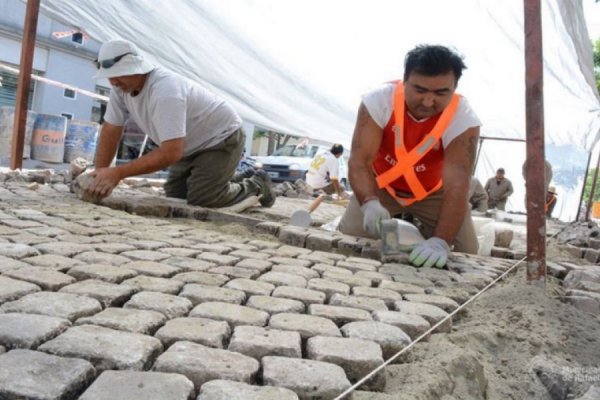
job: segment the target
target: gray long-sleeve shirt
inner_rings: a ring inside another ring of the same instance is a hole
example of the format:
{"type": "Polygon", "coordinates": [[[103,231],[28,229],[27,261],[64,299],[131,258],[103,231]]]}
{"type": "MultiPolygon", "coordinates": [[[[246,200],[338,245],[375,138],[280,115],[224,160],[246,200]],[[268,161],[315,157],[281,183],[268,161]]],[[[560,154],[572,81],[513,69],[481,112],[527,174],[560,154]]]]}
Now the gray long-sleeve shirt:
{"type": "Polygon", "coordinates": [[[513,187],[511,181],[506,178],[501,179],[503,180],[498,181],[496,177],[492,177],[486,182],[485,189],[488,194],[489,199],[494,202],[502,201],[509,197],[513,192],[513,187]]]}

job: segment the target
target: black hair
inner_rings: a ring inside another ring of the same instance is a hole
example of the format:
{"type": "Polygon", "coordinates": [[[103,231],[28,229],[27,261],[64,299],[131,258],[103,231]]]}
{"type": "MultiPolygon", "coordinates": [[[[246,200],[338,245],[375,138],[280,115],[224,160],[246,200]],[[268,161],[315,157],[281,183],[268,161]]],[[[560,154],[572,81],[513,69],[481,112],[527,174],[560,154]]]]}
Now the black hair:
{"type": "Polygon", "coordinates": [[[448,48],[440,45],[419,45],[406,54],[405,61],[404,81],[407,80],[411,72],[413,72],[427,76],[432,76],[443,75],[449,72],[453,72],[457,83],[461,76],[463,70],[467,68],[463,61],[462,56],[448,48]]]}
{"type": "Polygon", "coordinates": [[[505,174],[505,172],[504,168],[499,168],[497,171],[497,173],[505,174]]]}
{"type": "Polygon", "coordinates": [[[334,155],[342,154],[344,150],[343,146],[340,144],[335,144],[331,147],[330,152],[334,155]]]}

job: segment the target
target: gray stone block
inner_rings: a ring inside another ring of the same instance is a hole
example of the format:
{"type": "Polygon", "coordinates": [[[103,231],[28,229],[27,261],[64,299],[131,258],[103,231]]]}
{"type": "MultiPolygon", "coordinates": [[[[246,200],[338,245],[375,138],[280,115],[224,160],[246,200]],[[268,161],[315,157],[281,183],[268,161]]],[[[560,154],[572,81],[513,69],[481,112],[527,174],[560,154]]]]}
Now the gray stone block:
{"type": "MultiPolygon", "coordinates": [[[[352,383],[361,379],[377,367],[383,363],[382,350],[376,342],[359,339],[327,337],[319,336],[308,339],[307,344],[307,354],[308,358],[319,361],[328,362],[341,366],[352,383]]],[[[385,383],[385,372],[382,370],[372,378],[365,382],[364,387],[372,390],[379,391],[383,390],[385,383]]]]}
{"type": "Polygon", "coordinates": [[[258,232],[272,235],[277,236],[281,227],[283,226],[283,224],[275,222],[269,221],[265,221],[267,222],[262,222],[256,225],[255,228],[258,232]]]}
{"type": "MultiPolygon", "coordinates": [[[[160,252],[167,254],[172,257],[176,257],[189,258],[193,259],[202,252],[202,250],[185,248],[186,247],[166,247],[160,249],[160,252]]],[[[161,261],[165,261],[164,259],[161,261]]]]}
{"type": "Polygon", "coordinates": [[[34,349],[40,344],[58,335],[71,326],[71,323],[66,319],[41,315],[16,313],[8,313],[6,314],[0,314],[0,344],[9,349],[17,348],[34,349]]]}
{"type": "Polygon", "coordinates": [[[222,302],[234,304],[242,304],[246,298],[246,293],[240,290],[225,288],[214,286],[194,284],[186,284],[183,289],[179,294],[179,296],[189,299],[194,306],[195,306],[201,303],[218,301],[216,302],[222,302]]]}
{"type": "Polygon", "coordinates": [[[373,298],[383,300],[388,307],[392,307],[394,302],[394,301],[401,300],[402,296],[398,293],[390,289],[378,288],[359,287],[355,287],[351,289],[354,296],[373,298]]]}
{"type": "Polygon", "coordinates": [[[194,258],[186,257],[174,256],[169,258],[162,261],[162,263],[171,265],[179,268],[185,272],[192,272],[197,271],[204,272],[211,268],[215,267],[217,264],[210,262],[194,258]]]}
{"type": "Polygon", "coordinates": [[[344,337],[357,339],[361,339],[378,343],[381,347],[384,359],[388,359],[400,351],[411,343],[411,338],[401,329],[395,326],[379,322],[371,321],[366,321],[362,322],[351,322],[341,327],[341,331],[344,337]]]}
{"type": "Polygon", "coordinates": [[[355,308],[365,310],[371,312],[379,310],[388,310],[388,308],[383,300],[374,298],[342,295],[338,294],[334,294],[329,301],[329,304],[339,306],[355,308]]]}
{"type": "Polygon", "coordinates": [[[134,261],[122,264],[121,267],[131,270],[135,270],[138,274],[162,278],[168,278],[180,272],[181,272],[181,268],[170,265],[163,263],[151,261],[143,260],[134,261]]]}
{"type": "Polygon", "coordinates": [[[379,288],[391,290],[395,291],[401,294],[425,294],[423,287],[411,284],[389,281],[383,281],[379,284],[379,288]]]}
{"type": "Polygon", "coordinates": [[[351,271],[351,272],[355,273],[359,271],[364,271],[377,272],[378,266],[370,263],[365,263],[365,261],[373,261],[365,259],[356,257],[349,257],[348,260],[342,261],[338,261],[335,266],[339,267],[344,268],[351,271]]]}
{"type": "Polygon", "coordinates": [[[248,307],[239,305],[220,302],[207,302],[198,305],[189,314],[190,317],[202,317],[221,321],[225,321],[229,323],[231,327],[234,327],[242,325],[265,326],[269,318],[269,314],[263,311],[248,307]]]}
{"type": "Polygon", "coordinates": [[[322,233],[310,233],[305,240],[305,248],[313,250],[327,251],[337,247],[337,243],[340,239],[330,234],[322,233]]]}
{"type": "Polygon", "coordinates": [[[213,243],[198,243],[190,247],[200,250],[200,252],[205,252],[223,255],[230,253],[233,249],[232,247],[221,244],[213,243]]]}
{"type": "Polygon", "coordinates": [[[327,318],[309,315],[288,313],[282,313],[271,316],[269,323],[269,328],[278,329],[298,332],[301,336],[303,340],[314,336],[341,336],[340,332],[335,323],[327,318]]]}
{"type": "Polygon", "coordinates": [[[84,393],[78,400],[187,400],[192,399],[194,392],[194,385],[189,379],[182,375],[177,374],[154,372],[122,371],[104,371],[84,393]]]}
{"type": "MultiPolygon", "coordinates": [[[[429,304],[406,301],[398,301],[394,303],[394,309],[400,312],[419,315],[429,322],[431,327],[448,316],[448,313],[439,307],[429,304]]],[[[452,329],[452,318],[449,318],[434,331],[437,332],[441,332],[450,333],[452,329]]]]}
{"type": "Polygon", "coordinates": [[[268,254],[250,250],[235,250],[230,253],[231,256],[239,257],[242,259],[248,259],[265,260],[269,258],[270,257],[268,254]]]}
{"type": "Polygon", "coordinates": [[[326,318],[331,320],[339,326],[343,325],[350,322],[361,321],[371,321],[372,319],[370,313],[365,310],[354,308],[320,304],[311,304],[308,309],[308,314],[326,318]]]}
{"type": "Polygon", "coordinates": [[[145,334],[152,334],[167,321],[166,317],[161,313],[155,311],[115,308],[108,308],[93,316],[81,318],[76,321],[76,325],[90,324],[123,331],[145,334]]]}
{"type": "Polygon", "coordinates": [[[372,287],[372,279],[358,277],[354,275],[351,275],[326,271],[322,275],[323,279],[327,279],[336,282],[340,282],[348,285],[351,287],[361,286],[364,287],[372,287]]]}
{"type": "Polygon", "coordinates": [[[285,313],[304,313],[306,306],[301,301],[267,296],[254,295],[250,297],[246,303],[246,306],[264,311],[270,314],[285,313]]]}
{"type": "MultiPolygon", "coordinates": [[[[246,268],[260,271],[260,273],[268,272],[271,268],[272,262],[260,259],[244,259],[234,265],[237,267],[242,268],[246,268]]],[[[260,253],[263,254],[265,253],[260,253]]]]}
{"type": "Polygon", "coordinates": [[[311,267],[314,263],[310,260],[294,258],[290,257],[278,256],[274,256],[268,259],[271,263],[298,267],[302,267],[307,268],[311,267]]]}
{"type": "Polygon", "coordinates": [[[20,259],[40,255],[40,251],[34,247],[19,243],[0,243],[0,255],[11,258],[20,259]]]}
{"type": "Polygon", "coordinates": [[[229,344],[228,350],[241,353],[254,358],[259,361],[265,356],[278,356],[302,358],[301,339],[300,334],[297,332],[250,326],[239,326],[235,328],[229,344]]]}
{"type": "Polygon", "coordinates": [[[227,266],[232,266],[239,262],[241,258],[232,256],[208,252],[203,252],[196,257],[206,261],[212,262],[218,265],[227,266]]]}
{"type": "Polygon", "coordinates": [[[71,283],[75,282],[75,278],[66,274],[60,272],[53,269],[41,267],[28,267],[24,268],[16,269],[4,272],[4,275],[11,278],[32,283],[40,287],[44,290],[55,291],[71,283]]]}
{"type": "Polygon", "coordinates": [[[45,292],[39,292],[27,295],[15,301],[6,303],[0,307],[0,311],[5,312],[18,312],[32,314],[39,314],[63,318],[73,321],[81,317],[96,314],[102,310],[101,304],[95,299],[83,296],[65,293],[45,292]]]}
{"type": "Polygon", "coordinates": [[[159,356],[153,368],[155,371],[176,373],[184,375],[193,382],[197,391],[205,383],[217,379],[233,380],[253,384],[259,369],[259,363],[254,359],[241,354],[225,350],[210,348],[202,345],[184,341],[175,343],[165,352],[159,356]]]}
{"type": "Polygon", "coordinates": [[[447,297],[435,295],[419,294],[407,294],[403,296],[406,300],[414,302],[429,304],[433,305],[440,308],[449,313],[455,310],[459,307],[459,304],[453,300],[447,297]]]}
{"type": "Polygon", "coordinates": [[[496,228],[495,231],[495,235],[494,246],[504,248],[510,248],[510,246],[514,236],[514,232],[510,229],[506,229],[496,228]]]}
{"type": "Polygon", "coordinates": [[[320,276],[319,272],[309,268],[294,265],[280,264],[276,264],[272,266],[271,272],[279,272],[291,274],[300,276],[307,280],[314,278],[319,278],[320,276]]]}
{"type": "Polygon", "coordinates": [[[230,278],[238,278],[255,279],[260,275],[260,271],[253,269],[240,267],[230,266],[220,266],[209,269],[208,272],[216,274],[220,274],[228,276],[230,278]]]}
{"type": "Polygon", "coordinates": [[[215,286],[222,286],[231,279],[225,275],[196,271],[192,272],[186,272],[175,275],[172,279],[188,284],[192,283],[199,284],[215,286]]]}
{"type": "Polygon", "coordinates": [[[62,256],[66,257],[71,258],[76,255],[81,253],[95,250],[93,246],[88,244],[65,242],[67,241],[61,241],[59,242],[49,242],[36,245],[34,247],[39,250],[41,254],[50,254],[62,256]]]}
{"type": "Polygon", "coordinates": [[[231,334],[231,330],[228,323],[224,321],[216,321],[208,319],[195,317],[193,318],[177,318],[170,320],[161,328],[156,332],[155,337],[159,339],[166,348],[178,341],[187,341],[201,344],[208,347],[217,348],[224,348],[231,334]]]}
{"type": "Polygon", "coordinates": [[[124,252],[136,250],[136,247],[125,243],[114,242],[112,243],[97,243],[92,246],[94,250],[107,253],[116,254],[122,253],[124,252]]]}
{"type": "Polygon", "coordinates": [[[75,260],[76,259],[86,264],[105,264],[117,266],[127,263],[132,261],[128,258],[120,255],[94,251],[87,252],[81,253],[75,256],[75,260]]]}
{"type": "MultiPolygon", "coordinates": [[[[51,254],[44,254],[39,256],[29,257],[22,260],[23,261],[34,266],[44,267],[54,269],[59,271],[64,272],[75,266],[83,265],[82,262],[67,257],[51,254]]],[[[4,265],[4,260],[0,260],[4,265]]],[[[26,264],[25,266],[30,266],[26,264]]]]}
{"type": "Polygon", "coordinates": [[[374,285],[378,286],[380,285],[382,281],[393,282],[393,278],[391,276],[381,273],[373,271],[357,271],[354,275],[357,277],[369,279],[372,281],[374,285]]]}
{"type": "Polygon", "coordinates": [[[567,303],[572,305],[581,311],[588,312],[596,315],[600,314],[600,300],[595,299],[590,297],[578,295],[572,295],[570,296],[565,296],[564,298],[567,303]]]}
{"type": "Polygon", "coordinates": [[[41,291],[40,287],[36,285],[30,283],[8,278],[0,275],[0,304],[10,301],[18,299],[26,295],[37,292],[41,291]]]}
{"type": "MultiPolygon", "coordinates": [[[[407,334],[408,334],[413,341],[427,331],[431,326],[427,320],[418,315],[392,311],[375,311],[372,315],[374,320],[380,322],[398,327],[407,334]]],[[[423,339],[428,340],[428,336],[423,339]]]]}
{"type": "Polygon", "coordinates": [[[132,296],[135,291],[132,287],[120,285],[99,280],[91,279],[79,282],[61,288],[59,292],[75,294],[81,295],[97,299],[105,307],[116,306],[120,306],[132,296]]]}
{"type": "Polygon", "coordinates": [[[352,272],[344,268],[337,267],[332,264],[325,264],[319,263],[321,264],[315,264],[310,268],[318,272],[322,276],[323,276],[325,272],[337,273],[338,274],[343,274],[351,276],[353,275],[352,272]]]}
{"type": "Polygon", "coordinates": [[[286,286],[278,286],[273,292],[271,296],[276,297],[284,298],[301,301],[307,306],[311,304],[321,304],[325,302],[326,297],[325,293],[314,290],[302,288],[286,286]]]}
{"type": "Polygon", "coordinates": [[[73,267],[68,270],[67,274],[80,281],[88,279],[94,279],[112,283],[119,283],[127,279],[133,278],[139,274],[135,271],[120,267],[105,265],[91,264],[93,265],[78,265],[73,267]]]}
{"type": "Polygon", "coordinates": [[[190,309],[193,307],[191,301],[185,298],[167,294],[155,292],[140,292],[131,297],[129,301],[125,303],[124,308],[131,308],[135,309],[157,311],[165,315],[169,319],[180,317],[187,315],[190,309]]]}
{"type": "Polygon", "coordinates": [[[185,284],[183,281],[172,279],[159,278],[140,275],[122,282],[121,285],[131,287],[138,291],[146,291],[159,292],[169,294],[177,294],[185,284]]]}
{"type": "Polygon", "coordinates": [[[47,399],[66,400],[76,398],[95,377],[94,367],[88,361],[70,358],[64,358],[29,350],[14,350],[0,355],[0,399],[47,399]]]}
{"type": "Polygon", "coordinates": [[[110,369],[129,370],[143,370],[148,368],[156,357],[164,348],[158,339],[145,335],[115,330],[93,325],[83,325],[70,328],[59,336],[41,345],[38,349],[44,352],[60,356],[85,359],[93,363],[97,371],[102,371],[110,369]]]}
{"type": "Polygon", "coordinates": [[[293,391],[283,388],[268,386],[254,386],[243,383],[226,380],[214,380],[203,384],[200,393],[196,400],[298,400],[298,396],[293,391]]]}
{"type": "Polygon", "coordinates": [[[307,284],[307,280],[301,276],[288,273],[280,272],[268,272],[258,277],[257,281],[270,283],[276,286],[284,286],[301,288],[305,288],[307,284]]]}
{"type": "Polygon", "coordinates": [[[278,237],[281,243],[288,245],[300,247],[305,247],[306,242],[309,232],[305,229],[300,228],[291,226],[284,226],[279,229],[278,233],[278,237]]]}
{"type": "Polygon", "coordinates": [[[228,282],[224,286],[227,288],[238,290],[245,292],[248,296],[255,295],[263,295],[268,296],[272,293],[275,288],[275,285],[265,282],[259,282],[247,279],[239,278],[238,279],[234,279],[228,282]]]}
{"type": "Polygon", "coordinates": [[[330,299],[332,295],[337,294],[348,295],[350,292],[350,286],[346,284],[325,279],[317,278],[309,280],[307,285],[308,289],[316,290],[322,292],[326,294],[326,300],[330,299]]]}

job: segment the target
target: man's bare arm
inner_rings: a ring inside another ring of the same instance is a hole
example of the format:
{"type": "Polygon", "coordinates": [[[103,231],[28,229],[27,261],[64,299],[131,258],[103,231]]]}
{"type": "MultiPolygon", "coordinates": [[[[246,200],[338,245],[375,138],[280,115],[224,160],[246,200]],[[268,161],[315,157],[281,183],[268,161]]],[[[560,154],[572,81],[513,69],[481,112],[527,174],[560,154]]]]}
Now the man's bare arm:
{"type": "Polygon", "coordinates": [[[183,137],[162,142],[158,148],[143,156],[125,164],[116,167],[120,180],[127,177],[140,175],[153,172],[158,171],[171,165],[180,160],[183,155],[185,140],[183,137]]]}
{"type": "Polygon", "coordinates": [[[361,103],[358,111],[358,115],[352,142],[352,150],[349,162],[349,178],[356,197],[359,203],[362,204],[366,198],[374,196],[376,192],[376,181],[372,169],[372,165],[382,141],[383,131],[374,121],[371,117],[366,107],[361,103]]]}
{"type": "Polygon", "coordinates": [[[99,143],[96,151],[95,164],[96,168],[104,168],[110,165],[116,153],[122,136],[123,128],[122,126],[113,125],[107,122],[104,122],[101,129],[99,143]]]}
{"type": "Polygon", "coordinates": [[[444,192],[440,212],[440,216],[436,227],[434,231],[434,236],[444,239],[448,244],[452,244],[463,222],[466,212],[468,212],[467,201],[468,191],[474,162],[476,154],[479,134],[479,127],[475,127],[467,130],[451,142],[444,152],[444,163],[443,176],[444,192]]]}

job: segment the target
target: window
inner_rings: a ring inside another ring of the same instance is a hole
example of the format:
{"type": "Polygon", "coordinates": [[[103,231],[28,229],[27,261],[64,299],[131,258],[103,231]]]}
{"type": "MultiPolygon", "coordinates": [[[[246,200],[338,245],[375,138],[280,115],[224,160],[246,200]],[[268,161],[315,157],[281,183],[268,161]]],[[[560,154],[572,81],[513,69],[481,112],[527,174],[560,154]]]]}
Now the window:
{"type": "MultiPolygon", "coordinates": [[[[92,107],[92,121],[101,124],[104,122],[104,115],[106,111],[106,103],[96,99],[93,100],[92,107]]],[[[95,93],[108,97],[110,93],[110,89],[106,87],[96,86],[95,89],[95,93]]]]}
{"type": "Polygon", "coordinates": [[[67,120],[72,120],[73,118],[73,114],[69,113],[61,113],[61,117],[62,116],[67,118],[67,120]]]}
{"type": "MultiPolygon", "coordinates": [[[[0,89],[0,106],[15,106],[18,76],[17,75],[2,69],[0,72],[0,80],[1,84],[0,89]]],[[[31,80],[30,89],[28,99],[28,109],[32,108],[34,93],[34,89],[36,84],[36,80],[31,80]]],[[[39,71],[34,70],[33,74],[40,75],[39,71]]],[[[5,64],[15,68],[18,68],[11,64],[5,64]]]]}
{"type": "Polygon", "coordinates": [[[65,98],[72,99],[76,99],[76,91],[72,89],[65,88],[64,91],[63,95],[65,98]]]}
{"type": "Polygon", "coordinates": [[[84,38],[83,33],[79,32],[75,33],[73,33],[71,37],[72,42],[75,43],[79,45],[83,45],[84,43],[84,38]]]}

